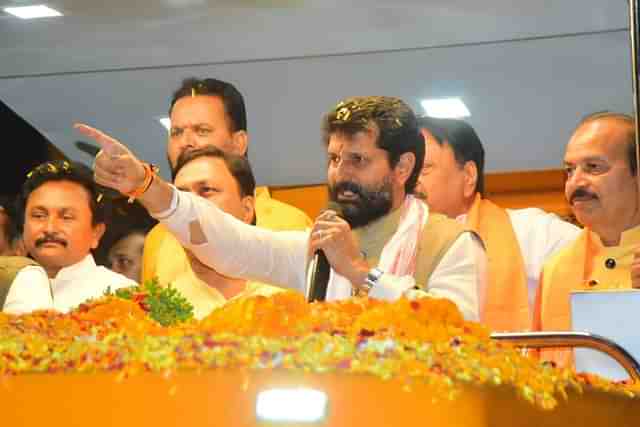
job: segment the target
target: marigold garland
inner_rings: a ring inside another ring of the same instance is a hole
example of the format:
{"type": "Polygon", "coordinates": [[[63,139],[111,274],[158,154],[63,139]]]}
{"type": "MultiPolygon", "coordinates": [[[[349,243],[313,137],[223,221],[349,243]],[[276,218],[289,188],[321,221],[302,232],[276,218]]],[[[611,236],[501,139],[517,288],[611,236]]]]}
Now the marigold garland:
{"type": "Polygon", "coordinates": [[[338,372],[375,375],[383,379],[399,378],[405,382],[407,389],[419,382],[430,384],[444,395],[453,399],[465,384],[513,386],[519,396],[544,409],[554,408],[560,399],[566,399],[568,390],[581,391],[585,386],[638,399],[640,395],[640,386],[607,381],[594,375],[580,374],[543,365],[508,345],[490,340],[488,330],[478,323],[464,321],[454,304],[447,300],[426,298],[413,301],[401,299],[393,303],[361,298],[335,302],[307,304],[301,294],[285,292],[270,296],[233,300],[201,321],[190,320],[174,326],[164,327],[149,317],[138,300],[125,300],[113,295],[83,305],[69,314],[42,311],[20,316],[0,315],[0,375],[14,375],[29,372],[83,372],[118,371],[123,377],[145,371],[171,372],[180,369],[201,369],[227,367],[258,369],[286,369],[319,373],[338,372]]]}

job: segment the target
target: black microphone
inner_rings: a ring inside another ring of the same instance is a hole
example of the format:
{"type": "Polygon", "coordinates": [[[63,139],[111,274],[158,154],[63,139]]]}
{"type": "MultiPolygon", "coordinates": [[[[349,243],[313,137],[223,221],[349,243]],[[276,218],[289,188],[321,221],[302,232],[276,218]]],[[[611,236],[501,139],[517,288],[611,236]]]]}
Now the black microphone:
{"type": "MultiPolygon", "coordinates": [[[[322,250],[318,250],[314,253],[307,272],[307,282],[306,286],[308,302],[319,301],[325,301],[328,287],[330,272],[330,265],[325,254],[322,250]]],[[[342,209],[340,205],[334,202],[329,202],[326,210],[331,210],[336,212],[337,216],[342,217],[342,209]]]]}

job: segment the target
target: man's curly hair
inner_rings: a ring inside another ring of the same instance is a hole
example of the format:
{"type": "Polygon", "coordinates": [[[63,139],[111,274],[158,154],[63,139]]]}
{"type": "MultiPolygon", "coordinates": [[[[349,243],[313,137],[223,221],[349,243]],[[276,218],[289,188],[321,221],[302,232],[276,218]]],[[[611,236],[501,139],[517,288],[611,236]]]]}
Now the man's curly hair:
{"type": "Polygon", "coordinates": [[[370,96],[366,97],[352,97],[338,103],[325,117],[322,124],[323,140],[327,145],[332,134],[341,134],[351,138],[360,132],[372,132],[377,133],[377,146],[388,152],[390,167],[394,169],[403,153],[413,153],[415,157],[415,163],[413,171],[405,184],[405,192],[409,194],[413,193],[423,164],[425,152],[424,139],[418,127],[416,116],[408,105],[398,98],[379,96],[370,96]]]}

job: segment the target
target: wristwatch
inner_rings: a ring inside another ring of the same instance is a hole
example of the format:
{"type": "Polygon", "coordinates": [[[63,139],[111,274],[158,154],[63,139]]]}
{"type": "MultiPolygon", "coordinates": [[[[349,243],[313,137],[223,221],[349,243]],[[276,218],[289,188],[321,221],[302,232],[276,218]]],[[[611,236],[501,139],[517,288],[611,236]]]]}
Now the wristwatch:
{"type": "Polygon", "coordinates": [[[372,288],[378,284],[379,280],[384,273],[381,269],[376,267],[371,269],[368,273],[364,283],[361,287],[362,291],[366,294],[368,294],[372,288]]]}

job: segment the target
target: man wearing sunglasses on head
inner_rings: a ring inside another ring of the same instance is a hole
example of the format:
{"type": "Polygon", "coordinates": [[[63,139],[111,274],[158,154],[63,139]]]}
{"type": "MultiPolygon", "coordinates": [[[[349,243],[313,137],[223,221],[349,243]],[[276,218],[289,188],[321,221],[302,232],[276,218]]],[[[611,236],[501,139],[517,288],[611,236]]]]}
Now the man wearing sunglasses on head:
{"type": "Polygon", "coordinates": [[[66,312],[89,299],[101,297],[107,289],[135,286],[136,282],[104,267],[96,265],[91,251],[96,248],[105,230],[105,210],[100,201],[101,197],[94,182],[89,168],[81,164],[64,161],[55,161],[42,164],[29,173],[18,200],[17,208],[25,249],[38,265],[29,265],[19,271],[9,289],[2,311],[13,314],[19,314],[41,309],[48,309],[66,312]]]}

